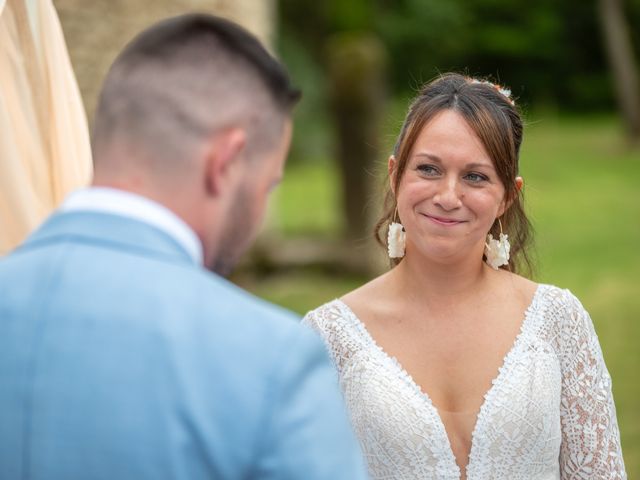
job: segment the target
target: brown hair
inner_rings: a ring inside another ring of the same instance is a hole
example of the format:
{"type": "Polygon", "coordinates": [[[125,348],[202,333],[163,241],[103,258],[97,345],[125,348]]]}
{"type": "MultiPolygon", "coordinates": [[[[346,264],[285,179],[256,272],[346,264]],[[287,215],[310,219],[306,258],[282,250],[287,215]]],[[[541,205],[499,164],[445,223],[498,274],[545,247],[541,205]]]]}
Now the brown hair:
{"type": "MultiPolygon", "coordinates": [[[[479,138],[489,155],[499,177],[505,188],[506,201],[511,204],[501,218],[504,233],[508,234],[511,245],[509,264],[505,268],[513,272],[523,268],[530,274],[533,270],[533,264],[525,248],[531,242],[532,228],[524,210],[522,192],[517,189],[515,182],[519,167],[519,153],[523,135],[522,121],[516,106],[500,87],[485,81],[480,81],[455,73],[447,73],[423,86],[410,106],[394,148],[395,163],[394,188],[387,188],[382,215],[374,229],[376,240],[386,248],[386,226],[392,221],[397,207],[394,192],[398,189],[413,147],[424,126],[443,110],[454,110],[462,116],[479,138]]],[[[499,222],[497,218],[489,231],[496,239],[500,232],[499,222]]],[[[399,263],[400,259],[393,259],[392,265],[399,263]]]]}

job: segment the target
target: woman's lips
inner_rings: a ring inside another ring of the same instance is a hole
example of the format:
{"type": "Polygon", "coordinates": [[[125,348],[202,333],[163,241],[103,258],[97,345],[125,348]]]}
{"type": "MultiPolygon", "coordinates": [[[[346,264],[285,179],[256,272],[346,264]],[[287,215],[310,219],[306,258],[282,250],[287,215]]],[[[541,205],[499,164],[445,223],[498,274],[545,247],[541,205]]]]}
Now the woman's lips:
{"type": "Polygon", "coordinates": [[[464,221],[442,217],[434,216],[426,214],[424,215],[433,222],[439,225],[448,226],[453,226],[458,225],[464,223],[464,221]]]}

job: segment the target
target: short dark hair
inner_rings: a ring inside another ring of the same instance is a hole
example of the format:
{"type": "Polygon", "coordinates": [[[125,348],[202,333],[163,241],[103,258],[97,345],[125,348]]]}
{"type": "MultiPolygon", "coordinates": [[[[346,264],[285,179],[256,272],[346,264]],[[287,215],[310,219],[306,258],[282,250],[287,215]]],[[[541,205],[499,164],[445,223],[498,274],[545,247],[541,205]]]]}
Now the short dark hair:
{"type": "Polygon", "coordinates": [[[188,147],[217,129],[229,126],[230,122],[243,122],[259,136],[272,131],[283,122],[273,122],[273,115],[285,118],[301,95],[292,85],[286,70],[261,44],[251,33],[229,20],[205,14],[188,14],[167,19],[154,25],[140,34],[128,44],[114,62],[105,80],[96,113],[94,128],[94,158],[114,140],[124,140],[127,144],[153,150],[153,155],[167,157],[184,156],[188,147]]]}
{"type": "Polygon", "coordinates": [[[292,87],[288,73],[285,69],[264,47],[256,37],[240,26],[229,20],[211,15],[194,13],[166,19],[141,34],[129,44],[123,52],[122,56],[154,57],[160,60],[167,57],[175,47],[184,44],[203,41],[208,37],[214,37],[229,53],[245,60],[263,82],[272,96],[275,104],[284,110],[291,108],[300,98],[300,91],[292,87]]]}

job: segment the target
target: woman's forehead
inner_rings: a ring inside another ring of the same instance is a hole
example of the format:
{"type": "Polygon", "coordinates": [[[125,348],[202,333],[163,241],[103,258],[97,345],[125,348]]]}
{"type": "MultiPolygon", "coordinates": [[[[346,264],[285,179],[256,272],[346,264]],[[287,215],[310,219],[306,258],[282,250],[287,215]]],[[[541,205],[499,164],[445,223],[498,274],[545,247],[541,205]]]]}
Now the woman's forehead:
{"type": "Polygon", "coordinates": [[[462,115],[452,110],[446,110],[439,113],[421,128],[410,151],[411,158],[418,155],[433,159],[442,162],[452,158],[467,157],[472,161],[478,163],[493,164],[485,146],[479,137],[462,115]]]}

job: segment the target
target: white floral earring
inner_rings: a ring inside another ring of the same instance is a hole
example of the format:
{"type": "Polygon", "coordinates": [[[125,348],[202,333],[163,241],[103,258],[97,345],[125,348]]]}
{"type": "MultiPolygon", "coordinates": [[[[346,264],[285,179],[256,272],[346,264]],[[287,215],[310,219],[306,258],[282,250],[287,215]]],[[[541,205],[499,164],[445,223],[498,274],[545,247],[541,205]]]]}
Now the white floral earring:
{"type": "Polygon", "coordinates": [[[501,221],[498,218],[500,230],[499,240],[495,240],[491,234],[487,234],[487,239],[485,246],[484,253],[486,257],[486,263],[494,269],[496,270],[503,265],[508,265],[510,254],[510,244],[508,240],[508,235],[503,233],[501,221]]]}
{"type": "Polygon", "coordinates": [[[393,221],[389,225],[387,241],[388,243],[388,256],[393,259],[396,258],[401,258],[405,256],[406,233],[402,224],[395,221],[397,217],[397,208],[396,208],[393,221]]]}

